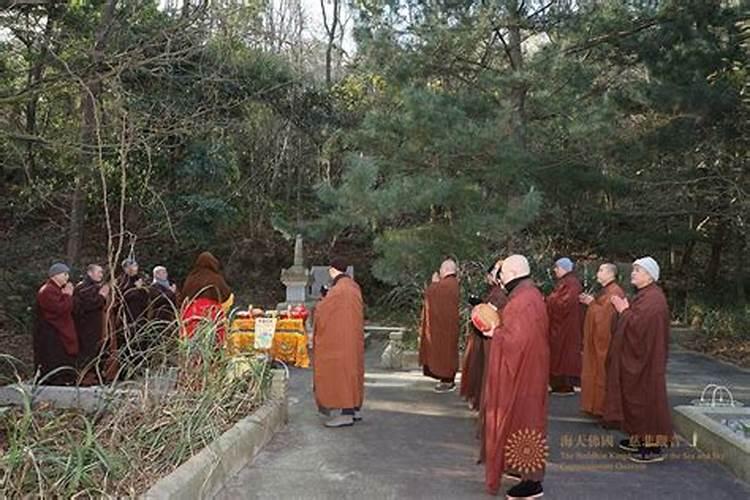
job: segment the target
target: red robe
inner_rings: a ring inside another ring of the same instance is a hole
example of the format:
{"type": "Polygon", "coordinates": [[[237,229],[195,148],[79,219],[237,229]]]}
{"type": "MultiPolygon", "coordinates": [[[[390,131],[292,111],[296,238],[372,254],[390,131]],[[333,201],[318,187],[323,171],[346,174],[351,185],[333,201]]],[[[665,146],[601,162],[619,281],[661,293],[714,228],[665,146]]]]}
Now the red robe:
{"type": "Polygon", "coordinates": [[[659,285],[653,284],[639,290],[631,305],[619,317],[610,352],[610,370],[607,375],[613,379],[609,384],[605,408],[605,421],[622,421],[622,430],[631,435],[646,441],[660,439],[666,441],[672,438],[673,432],[670,406],[667,395],[666,374],[670,328],[670,314],[666,298],[659,285]]]}
{"type": "Polygon", "coordinates": [[[547,298],[547,308],[549,317],[550,367],[550,375],[557,376],[579,377],[581,372],[582,349],[583,312],[579,299],[582,289],[581,283],[573,273],[568,273],[557,281],[555,288],[547,298]]]}
{"type": "MultiPolygon", "coordinates": [[[[61,287],[49,279],[39,290],[36,297],[37,307],[37,323],[33,340],[35,367],[39,369],[42,376],[58,368],[68,366],[74,366],[79,352],[79,343],[72,314],[73,306],[73,297],[63,293],[61,287]]],[[[46,383],[53,384],[66,384],[73,383],[76,377],[74,372],[63,370],[45,379],[46,383]]]]}
{"type": "Polygon", "coordinates": [[[451,275],[429,285],[426,289],[422,314],[420,348],[419,359],[426,375],[440,379],[453,379],[458,369],[458,340],[460,327],[459,310],[459,286],[457,276],[451,275]]]}
{"type": "Polygon", "coordinates": [[[225,325],[226,319],[221,303],[213,299],[209,298],[200,297],[189,301],[183,308],[181,312],[181,318],[182,328],[179,337],[191,339],[197,331],[206,330],[215,326],[215,331],[216,343],[220,345],[224,342],[226,334],[226,329],[225,325]]]}
{"type": "Polygon", "coordinates": [[[529,464],[523,460],[516,460],[513,451],[518,451],[519,439],[530,434],[534,451],[541,456],[545,454],[547,423],[547,387],[550,357],[548,336],[549,322],[543,296],[530,279],[525,279],[512,289],[508,302],[503,309],[502,325],[494,331],[488,369],[485,379],[484,402],[485,426],[485,483],[489,493],[496,495],[504,470],[516,470],[528,479],[541,480],[544,473],[544,459],[529,464]],[[528,466],[532,470],[523,471],[523,466],[528,466]]]}
{"type": "Polygon", "coordinates": [[[354,280],[345,275],[339,276],[328,293],[316,306],[314,312],[314,332],[313,336],[314,350],[314,393],[318,407],[342,409],[361,407],[364,395],[364,307],[360,288],[354,280]]]}

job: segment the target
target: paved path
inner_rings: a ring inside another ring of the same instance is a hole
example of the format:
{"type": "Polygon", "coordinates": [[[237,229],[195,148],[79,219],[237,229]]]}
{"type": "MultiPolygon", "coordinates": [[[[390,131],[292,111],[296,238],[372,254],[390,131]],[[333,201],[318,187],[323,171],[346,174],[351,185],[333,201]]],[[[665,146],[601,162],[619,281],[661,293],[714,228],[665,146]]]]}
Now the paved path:
{"type": "MultiPolygon", "coordinates": [[[[483,467],[475,465],[476,449],[474,418],[456,393],[439,395],[432,392],[433,383],[416,372],[386,372],[375,368],[382,345],[375,343],[368,350],[364,421],[351,428],[331,430],[323,427],[309,392],[311,371],[293,369],[290,390],[290,421],[286,429],[279,433],[257,459],[227,483],[216,499],[274,498],[285,499],[351,498],[378,499],[455,499],[492,498],[484,493],[483,467]]],[[[578,397],[550,399],[550,454],[545,482],[545,498],[565,500],[604,499],[750,499],[750,485],[737,480],[721,464],[696,457],[693,450],[682,448],[664,463],[641,466],[632,463],[606,444],[608,440],[615,442],[621,437],[602,430],[578,412],[578,397]]],[[[694,397],[707,382],[726,383],[734,387],[739,398],[750,405],[750,373],[696,354],[674,350],[669,365],[670,397],[674,404],[684,404],[694,397]]]]}

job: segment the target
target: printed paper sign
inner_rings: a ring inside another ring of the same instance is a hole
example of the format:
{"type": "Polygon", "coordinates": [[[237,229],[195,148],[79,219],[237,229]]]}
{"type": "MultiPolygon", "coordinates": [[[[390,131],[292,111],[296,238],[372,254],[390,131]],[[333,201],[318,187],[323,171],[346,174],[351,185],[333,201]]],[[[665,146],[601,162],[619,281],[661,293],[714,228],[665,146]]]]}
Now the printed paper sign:
{"type": "Polygon", "coordinates": [[[276,318],[255,318],[254,341],[254,348],[260,350],[269,350],[271,349],[276,326],[277,320],[276,318]]]}

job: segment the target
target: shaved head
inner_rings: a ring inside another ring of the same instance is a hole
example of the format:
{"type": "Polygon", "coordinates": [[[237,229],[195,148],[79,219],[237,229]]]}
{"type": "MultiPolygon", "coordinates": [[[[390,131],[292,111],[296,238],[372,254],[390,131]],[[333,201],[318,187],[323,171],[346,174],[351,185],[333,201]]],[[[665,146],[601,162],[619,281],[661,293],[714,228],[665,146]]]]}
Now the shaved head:
{"type": "Polygon", "coordinates": [[[613,277],[616,277],[618,273],[618,268],[615,264],[611,263],[604,263],[600,267],[605,271],[611,273],[613,277]]]}
{"type": "Polygon", "coordinates": [[[605,286],[612,282],[616,281],[618,272],[618,268],[615,264],[607,262],[600,265],[596,277],[597,280],[600,285],[605,286]]]}
{"type": "Polygon", "coordinates": [[[517,255],[512,255],[503,260],[501,271],[501,280],[504,285],[515,279],[520,277],[524,277],[530,275],[530,267],[527,258],[521,255],[515,254],[517,255]]]}
{"type": "Polygon", "coordinates": [[[457,266],[455,261],[451,259],[446,259],[441,264],[439,273],[441,278],[457,273],[457,266]]]}

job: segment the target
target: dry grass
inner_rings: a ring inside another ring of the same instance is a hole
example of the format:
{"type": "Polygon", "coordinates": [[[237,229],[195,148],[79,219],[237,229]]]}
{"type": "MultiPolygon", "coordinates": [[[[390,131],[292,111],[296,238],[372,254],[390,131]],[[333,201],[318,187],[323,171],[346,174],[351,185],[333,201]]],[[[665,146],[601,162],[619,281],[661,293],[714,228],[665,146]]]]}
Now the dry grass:
{"type": "MultiPolygon", "coordinates": [[[[93,414],[76,411],[55,409],[43,404],[32,406],[30,394],[25,394],[25,406],[1,410],[0,416],[0,490],[8,497],[38,496],[44,498],[68,497],[135,496],[144,491],[157,480],[170,472],[264,402],[271,379],[270,365],[264,360],[253,358],[231,358],[215,344],[216,325],[206,322],[199,327],[193,339],[188,341],[178,340],[174,332],[178,325],[147,325],[138,333],[147,339],[148,349],[145,354],[124,350],[120,372],[141,381],[155,371],[177,373],[175,389],[158,398],[154,397],[149,383],[141,383],[139,396],[93,414]]],[[[115,391],[120,384],[114,383],[108,390],[115,391]]]]}

